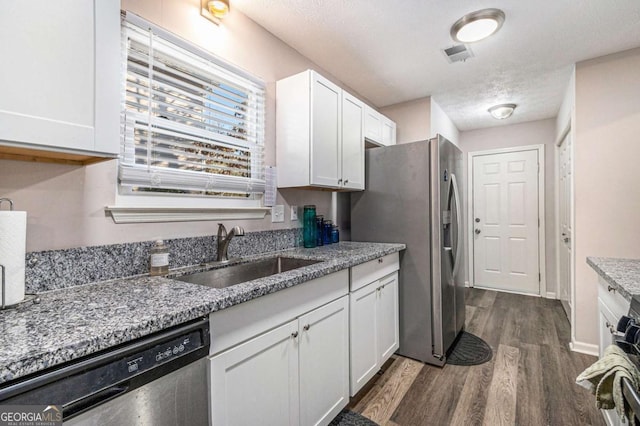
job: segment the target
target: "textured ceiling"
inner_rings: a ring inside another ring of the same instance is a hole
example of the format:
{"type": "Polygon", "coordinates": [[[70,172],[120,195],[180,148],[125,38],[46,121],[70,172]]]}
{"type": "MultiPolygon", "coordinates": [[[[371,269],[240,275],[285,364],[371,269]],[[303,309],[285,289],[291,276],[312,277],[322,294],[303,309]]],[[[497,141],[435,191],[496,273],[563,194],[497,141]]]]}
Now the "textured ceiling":
{"type": "Polygon", "coordinates": [[[237,8],[279,38],[330,72],[379,107],[430,96],[441,106],[460,130],[465,130],[556,117],[569,78],[572,63],[640,46],[640,0],[456,0],[399,0],[394,2],[378,0],[232,0],[232,7],[237,8]],[[488,7],[501,8],[506,14],[505,24],[497,34],[480,42],[469,44],[475,56],[463,63],[449,64],[440,49],[454,45],[449,35],[450,26],[464,14],[488,7]],[[486,110],[492,105],[506,102],[519,104],[511,119],[499,122],[490,117],[486,110]]]}

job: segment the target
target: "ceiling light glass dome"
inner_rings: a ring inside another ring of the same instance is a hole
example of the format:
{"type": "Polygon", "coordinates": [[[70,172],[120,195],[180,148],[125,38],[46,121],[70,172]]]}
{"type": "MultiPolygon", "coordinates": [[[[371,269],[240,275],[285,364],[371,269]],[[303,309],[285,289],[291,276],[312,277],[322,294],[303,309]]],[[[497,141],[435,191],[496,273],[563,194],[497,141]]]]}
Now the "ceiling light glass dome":
{"type": "Polygon", "coordinates": [[[491,8],[477,11],[467,14],[454,23],[450,32],[452,38],[456,41],[463,43],[470,43],[478,41],[488,37],[498,31],[504,23],[505,17],[504,12],[498,9],[491,8]]]}

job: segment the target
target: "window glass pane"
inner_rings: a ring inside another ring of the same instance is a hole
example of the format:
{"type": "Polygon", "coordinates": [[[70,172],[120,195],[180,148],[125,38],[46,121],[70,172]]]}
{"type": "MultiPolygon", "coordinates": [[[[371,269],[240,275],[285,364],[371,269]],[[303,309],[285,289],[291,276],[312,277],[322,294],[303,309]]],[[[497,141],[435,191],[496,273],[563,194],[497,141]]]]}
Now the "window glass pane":
{"type": "Polygon", "coordinates": [[[215,196],[247,197],[264,192],[264,84],[257,84],[254,78],[248,78],[236,72],[232,65],[225,66],[221,60],[152,25],[141,27],[125,21],[123,25],[123,41],[125,61],[124,97],[122,126],[123,132],[119,176],[120,185],[134,192],[150,192],[215,196]]]}

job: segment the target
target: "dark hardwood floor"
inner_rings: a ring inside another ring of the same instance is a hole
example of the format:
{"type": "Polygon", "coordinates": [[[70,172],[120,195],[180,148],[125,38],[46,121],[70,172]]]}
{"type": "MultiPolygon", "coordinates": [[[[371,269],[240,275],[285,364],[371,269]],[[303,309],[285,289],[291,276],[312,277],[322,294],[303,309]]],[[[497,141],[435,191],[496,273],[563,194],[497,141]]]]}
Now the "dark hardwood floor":
{"type": "Polygon", "coordinates": [[[375,380],[351,401],[350,408],[382,425],[550,425],[554,426],[585,425],[605,425],[602,415],[595,407],[595,400],[589,392],[575,384],[575,377],[597,358],[569,351],[570,331],[569,324],[559,301],[477,289],[467,289],[466,330],[484,339],[493,349],[493,360],[482,365],[470,367],[447,365],[443,368],[433,367],[404,357],[394,356],[375,380]]]}

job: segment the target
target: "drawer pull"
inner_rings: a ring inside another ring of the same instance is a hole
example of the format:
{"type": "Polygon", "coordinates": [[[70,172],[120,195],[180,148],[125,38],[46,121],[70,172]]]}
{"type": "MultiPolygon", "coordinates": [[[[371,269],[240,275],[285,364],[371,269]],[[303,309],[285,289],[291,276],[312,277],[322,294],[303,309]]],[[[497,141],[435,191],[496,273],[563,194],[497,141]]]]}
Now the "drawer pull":
{"type": "Polygon", "coordinates": [[[383,263],[384,262],[383,258],[379,258],[378,261],[378,263],[383,263]]]}
{"type": "Polygon", "coordinates": [[[611,292],[615,293],[616,291],[616,289],[610,285],[607,286],[609,292],[611,292]]]}
{"type": "Polygon", "coordinates": [[[607,321],[606,320],[605,325],[609,330],[611,334],[615,334],[615,330],[616,331],[613,325],[607,321]]]}
{"type": "Polygon", "coordinates": [[[306,324],[303,328],[304,331],[308,331],[310,329],[310,325],[308,324],[306,324]]]}
{"type": "Polygon", "coordinates": [[[297,338],[298,336],[298,332],[296,331],[292,333],[291,336],[293,338],[297,338]]]}

